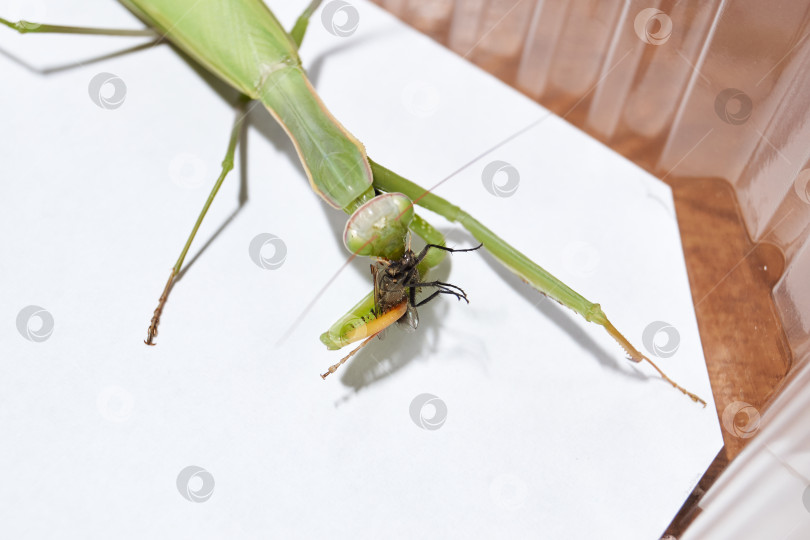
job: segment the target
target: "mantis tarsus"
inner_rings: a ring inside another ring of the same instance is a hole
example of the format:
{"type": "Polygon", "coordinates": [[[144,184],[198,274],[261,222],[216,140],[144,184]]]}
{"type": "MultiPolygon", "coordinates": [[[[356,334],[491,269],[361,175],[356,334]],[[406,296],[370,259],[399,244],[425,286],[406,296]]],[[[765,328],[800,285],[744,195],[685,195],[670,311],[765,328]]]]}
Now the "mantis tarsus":
{"type": "MultiPolygon", "coordinates": [[[[151,28],[141,31],[43,25],[0,19],[0,23],[22,33],[62,33],[128,36],[155,35],[165,38],[242,94],[220,174],[170,274],[150,324],[145,342],[153,345],[163,307],[203,218],[232,166],[247,103],[257,101],[264,105],[290,136],[313,189],[332,206],[352,215],[347,228],[346,245],[354,255],[399,260],[405,252],[405,236],[410,232],[432,245],[445,246],[442,234],[412,210],[416,204],[461,225],[504,266],[545,295],[603,327],[619,343],[633,362],[649,362],[666,381],[696,402],[705,402],[670,379],[614,327],[598,304],[589,301],[504,241],[464,210],[368,158],[364,147],[331,115],[308,80],[298,53],[311,17],[322,1],[312,0],[288,33],[261,0],[120,0],[123,4],[151,28]],[[370,212],[374,219],[361,218],[370,212]]],[[[329,349],[337,349],[359,339],[355,320],[365,325],[385,315],[376,309],[374,295],[370,293],[320,337],[329,349]]],[[[433,249],[419,263],[420,276],[438,264],[446,253],[441,249],[433,249]]]]}

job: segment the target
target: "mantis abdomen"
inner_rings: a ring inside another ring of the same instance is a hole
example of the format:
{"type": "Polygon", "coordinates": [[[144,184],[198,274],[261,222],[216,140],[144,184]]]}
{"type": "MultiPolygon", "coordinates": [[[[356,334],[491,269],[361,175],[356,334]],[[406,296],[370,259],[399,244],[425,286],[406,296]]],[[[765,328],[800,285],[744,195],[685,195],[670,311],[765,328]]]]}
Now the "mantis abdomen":
{"type": "Polygon", "coordinates": [[[373,197],[372,174],[363,145],[344,128],[329,112],[309,82],[298,55],[296,44],[261,0],[242,0],[226,2],[215,0],[119,0],[127,7],[195,60],[248,97],[261,101],[283,127],[293,141],[313,190],[332,206],[351,212],[360,204],[373,197]],[[237,41],[230,36],[240,36],[237,41]]]}

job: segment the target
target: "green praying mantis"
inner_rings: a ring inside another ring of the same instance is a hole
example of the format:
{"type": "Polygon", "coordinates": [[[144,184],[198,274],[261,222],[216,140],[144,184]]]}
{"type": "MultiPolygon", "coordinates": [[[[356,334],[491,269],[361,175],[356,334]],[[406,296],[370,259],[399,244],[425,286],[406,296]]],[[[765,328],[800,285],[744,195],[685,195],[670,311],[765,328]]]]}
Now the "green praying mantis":
{"type": "Polygon", "coordinates": [[[362,340],[362,344],[322,376],[328,375],[386,327],[410,315],[416,305],[415,292],[419,287],[437,287],[429,299],[443,292],[467,300],[460,288],[441,282],[424,282],[419,279],[442,261],[447,252],[458,251],[445,246],[444,235],[414,211],[415,204],[464,227],[501,264],[543,294],[603,327],[635,362],[647,361],[669,384],[705,407],[705,401],[676,383],[616,329],[601,309],[508,244],[466,211],[368,158],[364,146],[331,114],[308,79],[298,52],[311,18],[322,0],[312,0],[288,33],[261,0],[119,0],[149,27],[145,30],[126,30],[61,26],[0,19],[0,23],[22,33],[64,33],[121,36],[156,35],[173,43],[195,61],[242,94],[220,173],[169,276],[148,328],[145,343],[154,345],[163,308],[202,221],[233,165],[247,104],[259,101],[283,128],[294,145],[312,189],[330,205],[349,215],[343,241],[353,256],[372,257],[378,261],[374,277],[374,288],[321,336],[321,341],[332,351],[362,340]],[[415,257],[405,242],[411,233],[424,240],[429,247],[415,257]],[[382,302],[382,297],[395,293],[397,302],[382,302]],[[398,276],[408,278],[392,288],[398,276]],[[389,274],[388,282],[379,277],[389,274]]]}

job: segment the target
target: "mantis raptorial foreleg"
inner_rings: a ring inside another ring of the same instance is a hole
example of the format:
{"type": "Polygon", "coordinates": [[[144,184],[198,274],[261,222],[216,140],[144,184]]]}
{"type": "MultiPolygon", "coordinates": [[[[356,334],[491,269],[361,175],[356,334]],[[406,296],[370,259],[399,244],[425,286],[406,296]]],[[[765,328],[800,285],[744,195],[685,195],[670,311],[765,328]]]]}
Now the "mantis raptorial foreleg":
{"type": "MultiPolygon", "coordinates": [[[[377,317],[373,291],[370,292],[327,330],[320,337],[321,342],[330,350],[337,350],[357,340],[347,335],[358,326],[366,324],[371,320],[377,317]]],[[[448,251],[456,251],[445,247],[445,238],[440,232],[417,214],[414,214],[409,226],[409,231],[419,236],[428,244],[440,248],[429,250],[418,265],[419,276],[425,276],[430,269],[438,265],[443,259],[448,251]]]]}
{"type": "Polygon", "coordinates": [[[251,100],[243,95],[239,100],[236,116],[232,129],[226,153],[222,163],[221,171],[204,205],[168,279],[153,315],[148,331],[147,338],[144,342],[149,345],[154,345],[154,339],[158,333],[157,329],[164,306],[175,279],[179,273],[188,251],[205,216],[210,206],[217,194],[226,176],[234,167],[234,157],[245,116],[246,105],[251,100]]]}

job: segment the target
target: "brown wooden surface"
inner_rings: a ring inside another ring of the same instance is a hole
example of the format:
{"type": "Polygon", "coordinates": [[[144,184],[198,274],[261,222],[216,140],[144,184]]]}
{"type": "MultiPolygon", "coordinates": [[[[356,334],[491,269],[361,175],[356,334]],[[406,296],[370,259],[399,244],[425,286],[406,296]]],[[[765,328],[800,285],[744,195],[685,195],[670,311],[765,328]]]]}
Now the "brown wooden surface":
{"type": "MultiPolygon", "coordinates": [[[[722,419],[723,410],[734,401],[745,401],[761,411],[778,390],[789,369],[792,359],[770,291],[784,270],[784,259],[779,249],[767,243],[752,243],[747,233],[731,185],[722,179],[665,177],[664,181],[672,187],[695,309],[718,415],[722,419]]],[[[680,536],[699,511],[697,503],[705,492],[750,439],[737,437],[723,428],[725,445],[668,529],[667,534],[680,536]]],[[[651,172],[660,153],[662,141],[645,139],[629,133],[620,133],[610,141],[603,141],[615,150],[651,172]]],[[[585,131],[585,115],[590,104],[589,97],[556,94],[551,90],[536,101],[585,131]]],[[[515,86],[516,63],[471,52],[470,59],[511,86],[515,86]]],[[[422,30],[441,43],[446,44],[448,27],[434,24],[422,30]]],[[[739,425],[745,422],[745,417],[734,419],[739,425]]]]}

